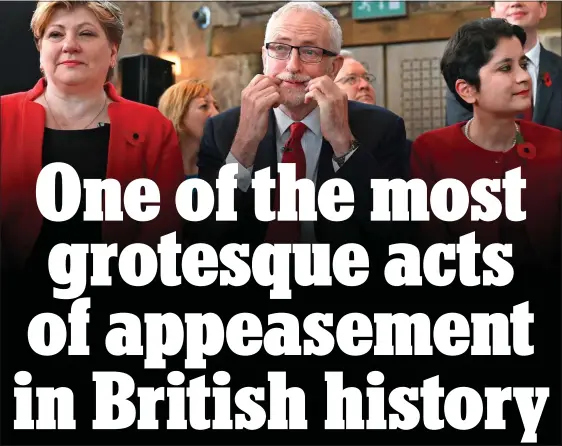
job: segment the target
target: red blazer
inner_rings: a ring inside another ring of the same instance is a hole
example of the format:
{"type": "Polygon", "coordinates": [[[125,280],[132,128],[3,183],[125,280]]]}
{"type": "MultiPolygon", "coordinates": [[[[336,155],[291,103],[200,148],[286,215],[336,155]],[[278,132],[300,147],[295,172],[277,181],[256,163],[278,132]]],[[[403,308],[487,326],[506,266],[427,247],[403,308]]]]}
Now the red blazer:
{"type": "MultiPolygon", "coordinates": [[[[506,171],[521,166],[521,177],[526,179],[526,188],[522,190],[522,210],[526,211],[525,229],[535,253],[545,262],[558,259],[560,252],[562,182],[562,134],[560,130],[542,126],[528,121],[518,121],[524,140],[533,144],[536,148],[536,158],[526,160],[519,156],[515,147],[504,155],[484,150],[468,141],[462,130],[463,122],[422,134],[413,143],[411,154],[411,178],[422,178],[426,182],[429,192],[434,184],[441,179],[452,178],[460,180],[470,192],[471,185],[480,178],[501,179],[506,171]]],[[[475,231],[477,241],[485,245],[498,242],[500,224],[499,220],[488,222],[470,220],[470,207],[464,218],[455,222],[441,222],[431,214],[430,222],[420,224],[420,237],[427,245],[441,242],[446,243],[458,240],[459,236],[475,231]]],[[[471,199],[470,205],[477,203],[471,199]]]]}
{"type": "MultiPolygon", "coordinates": [[[[130,182],[138,178],[150,178],[158,185],[160,192],[160,213],[154,220],[142,224],[128,217],[123,209],[124,220],[120,222],[102,222],[102,235],[105,243],[118,243],[122,246],[134,242],[146,243],[154,247],[161,236],[176,231],[181,232],[182,222],[175,206],[175,191],[184,179],[182,161],[178,138],[171,123],[156,108],[124,99],[118,95],[112,84],[106,83],[105,89],[108,96],[113,102],[107,106],[111,125],[106,178],[118,179],[123,193],[130,182]]],[[[36,203],[35,192],[37,178],[42,168],[42,147],[46,113],[44,107],[32,101],[44,92],[46,84],[42,78],[31,91],[2,96],[0,100],[1,143],[0,148],[0,205],[2,256],[2,265],[21,266],[29,256],[41,230],[43,218],[36,203]]]]}

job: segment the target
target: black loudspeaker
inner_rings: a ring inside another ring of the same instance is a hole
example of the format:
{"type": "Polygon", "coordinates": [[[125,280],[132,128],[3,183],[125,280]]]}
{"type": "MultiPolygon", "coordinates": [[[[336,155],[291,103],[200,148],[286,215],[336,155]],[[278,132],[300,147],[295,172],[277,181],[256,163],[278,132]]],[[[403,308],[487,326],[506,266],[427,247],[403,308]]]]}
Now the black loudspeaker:
{"type": "Polygon", "coordinates": [[[119,64],[119,68],[121,87],[121,96],[127,99],[137,102],[157,107],[159,98],[164,92],[164,91],[175,83],[175,78],[173,70],[173,63],[158,57],[146,54],[139,54],[137,55],[125,56],[120,59],[119,64]]]}
{"type": "Polygon", "coordinates": [[[3,62],[0,71],[0,95],[24,91],[31,89],[41,77],[39,66],[39,53],[35,46],[33,35],[30,29],[30,22],[37,3],[33,2],[0,1],[0,52],[3,62]]]}

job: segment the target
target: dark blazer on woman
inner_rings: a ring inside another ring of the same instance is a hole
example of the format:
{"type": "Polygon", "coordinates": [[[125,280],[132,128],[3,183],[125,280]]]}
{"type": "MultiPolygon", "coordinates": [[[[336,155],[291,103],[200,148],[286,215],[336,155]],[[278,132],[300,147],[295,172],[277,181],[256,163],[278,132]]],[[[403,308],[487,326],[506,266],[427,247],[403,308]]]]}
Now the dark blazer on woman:
{"type": "MultiPolygon", "coordinates": [[[[184,177],[178,138],[171,123],[156,108],[124,99],[118,95],[112,84],[106,83],[105,90],[112,102],[107,106],[111,124],[106,177],[119,180],[123,194],[127,185],[137,178],[150,178],[158,185],[160,192],[160,211],[157,217],[150,222],[140,223],[127,216],[123,206],[123,222],[102,222],[102,237],[105,243],[118,243],[122,246],[133,242],[146,243],[154,247],[161,236],[176,231],[181,232],[182,223],[175,206],[175,194],[184,177]]],[[[33,101],[45,91],[46,81],[41,79],[31,91],[1,96],[0,206],[2,255],[2,265],[22,266],[30,254],[41,230],[43,218],[36,203],[36,181],[42,168],[42,150],[46,113],[44,107],[33,101]]]]}

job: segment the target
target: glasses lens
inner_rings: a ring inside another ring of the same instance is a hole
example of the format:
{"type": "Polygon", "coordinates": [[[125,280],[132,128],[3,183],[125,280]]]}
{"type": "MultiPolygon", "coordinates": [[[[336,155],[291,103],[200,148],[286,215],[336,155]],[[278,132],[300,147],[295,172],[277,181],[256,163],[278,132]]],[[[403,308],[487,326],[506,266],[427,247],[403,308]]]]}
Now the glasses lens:
{"type": "Polygon", "coordinates": [[[313,47],[301,47],[299,50],[300,59],[304,62],[313,63],[319,62],[322,59],[323,53],[322,49],[313,47]]]}
{"type": "Polygon", "coordinates": [[[272,57],[279,59],[284,59],[288,58],[289,54],[290,54],[291,48],[290,46],[284,44],[274,43],[270,43],[268,46],[268,54],[272,57]]]}

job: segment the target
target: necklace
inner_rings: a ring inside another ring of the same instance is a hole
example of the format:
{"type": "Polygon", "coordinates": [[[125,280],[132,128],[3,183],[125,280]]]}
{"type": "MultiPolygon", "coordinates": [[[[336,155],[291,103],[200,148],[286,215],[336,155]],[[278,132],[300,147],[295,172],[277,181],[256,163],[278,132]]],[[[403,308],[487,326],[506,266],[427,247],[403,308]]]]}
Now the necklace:
{"type": "MultiPolygon", "coordinates": [[[[476,145],[478,145],[470,138],[469,133],[469,128],[474,118],[471,118],[466,124],[464,128],[464,134],[467,139],[472,143],[476,145]]],[[[515,124],[516,135],[515,133],[511,147],[508,147],[510,148],[502,151],[502,152],[505,151],[509,150],[515,146],[517,141],[517,135],[520,131],[519,127],[517,123],[513,123],[515,124]]]]}
{"type": "MultiPolygon", "coordinates": [[[[58,122],[56,118],[53,113],[47,98],[46,94],[45,92],[44,96],[47,107],[54,121],[58,128],[62,129],[60,130],[65,130],[58,122]]],[[[105,96],[103,105],[99,112],[93,117],[93,119],[82,129],[87,129],[103,111],[105,109],[107,102],[107,96],[106,98],[105,96]]]]}

